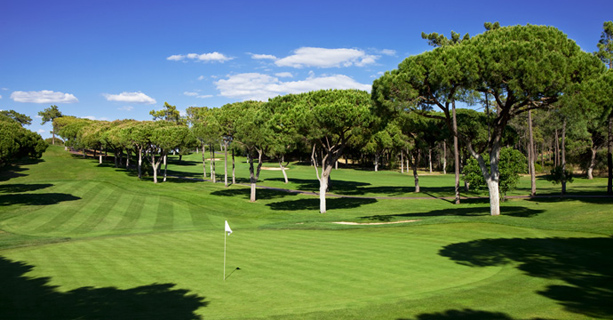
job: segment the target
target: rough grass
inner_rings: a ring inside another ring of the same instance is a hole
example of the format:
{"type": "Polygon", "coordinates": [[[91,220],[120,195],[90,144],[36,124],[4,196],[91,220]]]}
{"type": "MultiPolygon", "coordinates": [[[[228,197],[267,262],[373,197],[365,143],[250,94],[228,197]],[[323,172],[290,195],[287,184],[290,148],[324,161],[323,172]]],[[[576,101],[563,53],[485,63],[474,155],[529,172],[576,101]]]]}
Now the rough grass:
{"type": "MultiPolygon", "coordinates": [[[[259,189],[257,203],[248,203],[249,189],[238,184],[225,189],[224,184],[175,179],[155,185],[148,178],[140,182],[131,172],[70,155],[59,148],[51,147],[41,162],[4,169],[0,174],[0,318],[88,319],[93,318],[142,319],[252,319],[257,318],[300,319],[570,319],[613,318],[613,271],[613,201],[609,198],[544,198],[529,200],[511,200],[502,204],[502,217],[490,217],[487,200],[466,200],[459,206],[442,199],[330,198],[328,214],[317,214],[318,200],[315,196],[259,189]],[[416,219],[414,223],[368,226],[336,225],[332,221],[383,222],[416,219]],[[224,219],[229,221],[234,233],[227,238],[228,254],[225,281],[223,277],[224,219]]],[[[335,193],[356,196],[411,197],[412,177],[398,173],[343,169],[333,172],[335,193]]],[[[292,165],[288,173],[291,186],[284,185],[280,171],[262,171],[262,185],[308,190],[316,181],[310,167],[292,165]]],[[[424,195],[447,196],[453,175],[422,176],[424,195]]],[[[183,163],[171,162],[173,173],[184,176],[199,175],[200,165],[188,157],[183,163]]],[[[571,194],[576,186],[580,194],[598,192],[605,185],[579,179],[568,188],[571,194]]],[[[240,180],[249,176],[244,162],[237,169],[240,180]]],[[[223,162],[217,162],[217,172],[223,172],[223,162]]]]}

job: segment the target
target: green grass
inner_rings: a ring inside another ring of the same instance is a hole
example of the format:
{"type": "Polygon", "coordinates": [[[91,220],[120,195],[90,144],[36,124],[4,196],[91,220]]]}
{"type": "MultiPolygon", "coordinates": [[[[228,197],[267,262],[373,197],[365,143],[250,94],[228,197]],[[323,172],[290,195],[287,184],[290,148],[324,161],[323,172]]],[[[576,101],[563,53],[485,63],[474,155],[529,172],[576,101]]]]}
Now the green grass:
{"type": "MultiPolygon", "coordinates": [[[[72,155],[52,146],[39,164],[27,164],[0,170],[0,319],[100,319],[259,319],[572,319],[613,318],[613,200],[609,198],[548,198],[510,200],[502,204],[502,216],[490,218],[487,200],[466,200],[459,206],[442,199],[387,199],[391,197],[453,196],[453,175],[422,175],[422,195],[412,193],[413,176],[396,172],[341,169],[333,172],[333,193],[380,198],[330,198],[328,214],[318,214],[318,197],[259,189],[257,203],[249,203],[249,189],[240,185],[231,186],[170,178],[166,183],[153,184],[149,178],[139,181],[131,172],[72,155]],[[413,223],[365,226],[337,225],[332,221],[383,222],[418,219],[413,223]],[[225,282],[223,278],[224,219],[229,221],[234,233],[227,238],[228,252],[225,282]]],[[[313,192],[316,181],[312,167],[292,164],[288,173],[291,183],[285,186],[280,171],[262,171],[262,185],[313,192]]],[[[181,163],[171,162],[172,174],[201,178],[198,155],[191,155],[181,163]]],[[[606,181],[577,179],[568,187],[571,194],[599,193],[606,181]]],[[[555,194],[559,187],[539,181],[539,192],[555,194]]],[[[241,182],[249,175],[243,158],[236,169],[241,182]]],[[[522,180],[517,194],[523,194],[527,180],[522,180]]],[[[223,174],[223,162],[219,161],[216,169],[223,174]]]]}

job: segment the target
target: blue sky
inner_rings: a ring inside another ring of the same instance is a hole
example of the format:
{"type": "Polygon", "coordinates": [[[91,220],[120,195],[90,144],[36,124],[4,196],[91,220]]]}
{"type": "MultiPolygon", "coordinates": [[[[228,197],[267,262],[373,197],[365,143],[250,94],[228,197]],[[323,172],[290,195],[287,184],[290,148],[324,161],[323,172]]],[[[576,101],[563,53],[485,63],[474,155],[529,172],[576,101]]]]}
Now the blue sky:
{"type": "Polygon", "coordinates": [[[421,37],[421,31],[449,34],[453,31],[475,35],[484,32],[483,23],[498,21],[503,25],[531,24],[555,26],[577,42],[584,51],[595,52],[604,21],[613,20],[613,1],[588,0],[584,1],[394,1],[385,0],[369,1],[233,1],[166,1],[100,0],[58,1],[0,0],[0,110],[12,109],[31,117],[34,123],[28,128],[49,138],[50,124],[41,125],[37,113],[55,103],[63,114],[102,120],[129,119],[150,120],[149,110],[160,110],[166,101],[183,111],[190,106],[219,107],[227,103],[249,99],[265,100],[276,95],[332,88],[353,88],[369,90],[373,81],[385,71],[394,69],[405,58],[431,49],[421,37]]]}

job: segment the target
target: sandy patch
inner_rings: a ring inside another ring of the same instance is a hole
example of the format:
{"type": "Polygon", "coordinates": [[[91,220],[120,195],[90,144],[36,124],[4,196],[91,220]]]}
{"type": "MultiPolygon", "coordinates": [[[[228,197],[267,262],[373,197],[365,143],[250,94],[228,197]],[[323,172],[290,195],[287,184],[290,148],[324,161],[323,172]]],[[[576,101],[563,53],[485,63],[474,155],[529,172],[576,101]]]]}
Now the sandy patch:
{"type": "Polygon", "coordinates": [[[403,221],[384,222],[365,223],[351,222],[343,222],[345,221],[338,222],[331,222],[336,224],[351,225],[381,225],[392,224],[407,223],[419,221],[420,220],[401,220],[403,221]]]}
{"type": "MultiPolygon", "coordinates": [[[[261,170],[277,171],[281,171],[282,169],[279,167],[261,167],[261,170]]],[[[289,168],[284,168],[283,170],[289,170],[289,168]]]]}

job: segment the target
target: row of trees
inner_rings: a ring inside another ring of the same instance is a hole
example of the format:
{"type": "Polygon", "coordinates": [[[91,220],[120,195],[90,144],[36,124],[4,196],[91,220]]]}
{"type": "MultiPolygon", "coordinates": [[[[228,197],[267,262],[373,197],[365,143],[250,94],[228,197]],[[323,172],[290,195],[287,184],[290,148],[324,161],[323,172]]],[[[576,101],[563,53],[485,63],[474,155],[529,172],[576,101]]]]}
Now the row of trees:
{"type": "MultiPolygon", "coordinates": [[[[500,152],[506,128],[513,119],[524,113],[528,113],[531,127],[530,113],[534,110],[555,108],[562,118],[562,137],[570,120],[581,118],[589,122],[588,115],[597,115],[601,118],[611,118],[611,95],[602,91],[610,82],[611,74],[596,55],[585,53],[562,32],[553,27],[527,25],[523,26],[501,27],[497,24],[486,23],[486,32],[471,38],[467,35],[461,39],[453,33],[451,41],[436,34],[423,36],[436,46],[434,50],[406,58],[397,69],[388,72],[374,82],[372,96],[377,110],[391,119],[407,113],[415,113],[427,117],[432,117],[428,110],[439,109],[444,116],[435,116],[445,121],[454,138],[462,140],[472,157],[477,160],[490,194],[490,210],[492,215],[499,215],[500,152]],[[486,124],[488,132],[487,139],[482,141],[477,140],[472,129],[467,132],[459,131],[455,105],[457,101],[485,105],[486,111],[481,123],[486,124]],[[483,154],[489,154],[488,164],[483,154]]],[[[530,172],[534,178],[534,145],[529,145],[530,172]]],[[[562,172],[566,172],[565,162],[561,162],[562,172]]],[[[456,177],[456,191],[459,184],[456,177]]],[[[456,159],[456,168],[460,167],[456,159]]]]}
{"type": "Polygon", "coordinates": [[[19,113],[13,110],[0,111],[0,168],[18,159],[27,158],[35,159],[40,158],[48,146],[46,142],[42,139],[40,135],[29,130],[23,127],[31,124],[31,118],[25,115],[19,113]]]}
{"type": "MultiPolygon", "coordinates": [[[[209,148],[211,156],[211,176],[214,181],[214,146],[221,144],[225,154],[225,184],[228,185],[228,148],[233,154],[238,148],[247,155],[250,168],[251,200],[255,202],[256,186],[264,156],[277,159],[282,169],[285,156],[297,150],[309,154],[320,184],[320,212],[326,212],[325,194],[330,185],[330,175],[339,158],[349,150],[371,154],[376,168],[383,154],[398,156],[403,167],[405,156],[413,168],[416,189],[419,193],[419,179],[416,168],[421,159],[426,158],[432,163],[432,151],[442,145],[445,154],[447,143],[453,139],[456,177],[456,196],[459,203],[460,156],[463,152],[473,157],[489,190],[492,216],[499,214],[500,184],[500,154],[503,146],[512,146],[526,152],[531,174],[535,174],[535,163],[538,154],[534,137],[545,145],[547,130],[555,132],[555,139],[548,139],[553,147],[562,144],[561,154],[556,147],[554,161],[565,171],[565,138],[568,131],[591,141],[593,154],[602,148],[602,122],[611,119],[611,71],[606,71],[599,57],[584,52],[561,32],[553,27],[531,26],[501,27],[497,24],[486,24],[486,32],[472,38],[452,33],[451,40],[437,34],[423,35],[436,49],[408,58],[396,69],[388,72],[374,82],[371,94],[356,90],[326,90],[280,96],[265,102],[247,101],[224,105],[220,108],[189,107],[186,118],[182,118],[176,108],[166,103],[163,110],[150,112],[156,121],[93,121],[71,117],[58,117],[53,120],[55,130],[74,148],[99,150],[112,149],[118,156],[131,149],[137,155],[139,178],[143,158],[149,159],[156,183],[158,170],[169,152],[183,152],[197,147],[202,149],[204,175],[206,179],[205,148],[209,148]],[[483,112],[455,108],[456,101],[485,107],[483,112]],[[533,123],[542,123],[533,131],[533,123]]],[[[594,166],[596,156],[592,156],[590,168],[594,166]]],[[[541,147],[541,162],[546,151],[541,147]]],[[[123,163],[121,156],[114,161],[123,163]]]]}

